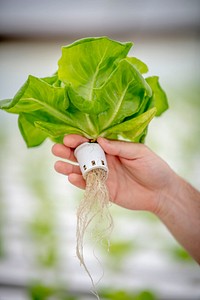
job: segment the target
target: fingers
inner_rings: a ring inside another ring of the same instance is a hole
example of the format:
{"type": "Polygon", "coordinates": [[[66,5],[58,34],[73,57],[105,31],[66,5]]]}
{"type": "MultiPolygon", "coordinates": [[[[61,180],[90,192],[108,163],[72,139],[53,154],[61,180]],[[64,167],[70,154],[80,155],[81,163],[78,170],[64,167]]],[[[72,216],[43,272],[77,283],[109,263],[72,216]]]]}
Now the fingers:
{"type": "Polygon", "coordinates": [[[84,179],[83,179],[82,175],[72,173],[72,175],[71,173],[68,177],[69,182],[79,188],[84,189],[85,189],[86,184],[84,179]]]}
{"type": "Polygon", "coordinates": [[[100,145],[107,154],[118,156],[127,159],[134,159],[142,157],[144,155],[148,148],[144,145],[143,144],[127,142],[119,141],[109,140],[99,137],[98,140],[97,140],[100,145]]]}
{"type": "Polygon", "coordinates": [[[68,163],[63,162],[61,161],[57,161],[54,166],[55,170],[59,173],[64,174],[62,175],[67,175],[68,177],[69,182],[79,188],[84,189],[85,189],[85,181],[82,176],[80,170],[81,169],[77,166],[74,166],[68,163]]]}
{"type": "Polygon", "coordinates": [[[74,148],[78,147],[81,144],[85,142],[88,142],[88,139],[82,136],[74,134],[69,134],[71,135],[66,135],[63,140],[64,145],[68,147],[76,149],[74,148]]]}
{"type": "Polygon", "coordinates": [[[59,173],[64,175],[68,175],[67,176],[71,174],[71,173],[80,174],[81,174],[81,172],[79,166],[76,166],[66,162],[61,161],[57,161],[54,166],[55,170],[59,173]]]}
{"type": "Polygon", "coordinates": [[[82,136],[72,134],[65,136],[63,140],[64,145],[62,144],[57,144],[53,145],[52,149],[52,153],[56,156],[60,157],[64,159],[67,159],[71,161],[76,162],[77,161],[74,155],[74,149],[81,144],[88,141],[88,139],[82,136]]]}
{"type": "MultiPolygon", "coordinates": [[[[53,145],[52,149],[52,153],[56,156],[61,158],[66,159],[72,162],[77,162],[77,161],[74,155],[74,149],[79,145],[83,143],[88,141],[88,139],[82,136],[80,136],[75,134],[71,134],[64,137],[63,142],[65,144],[57,144],[53,145]]],[[[61,161],[57,161],[54,166],[54,167],[57,172],[68,176],[69,181],[79,187],[84,188],[85,188],[85,182],[83,178],[82,177],[80,169],[78,165],[72,164],[68,162],[61,161]]]]}
{"type": "Polygon", "coordinates": [[[54,155],[64,159],[67,159],[74,162],[76,161],[76,159],[73,153],[73,152],[74,151],[69,148],[61,144],[54,144],[52,148],[52,152],[54,155]]]}
{"type": "MultiPolygon", "coordinates": [[[[57,144],[53,145],[52,150],[52,152],[54,155],[64,159],[70,160],[72,162],[77,162],[77,161],[74,155],[74,149],[81,144],[88,141],[88,139],[82,136],[80,136],[75,134],[71,134],[64,137],[63,142],[65,144],[57,144]]],[[[68,176],[68,179],[70,183],[80,188],[85,189],[85,181],[82,176],[81,174],[80,167],[77,165],[62,161],[57,161],[54,166],[55,170],[59,173],[68,176]]]]}

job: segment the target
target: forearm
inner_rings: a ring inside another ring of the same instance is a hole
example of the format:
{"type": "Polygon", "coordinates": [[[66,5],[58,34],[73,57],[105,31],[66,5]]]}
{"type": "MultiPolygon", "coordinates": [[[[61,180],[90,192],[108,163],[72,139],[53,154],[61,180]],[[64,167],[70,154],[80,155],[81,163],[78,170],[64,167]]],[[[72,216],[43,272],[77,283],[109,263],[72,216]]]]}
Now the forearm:
{"type": "Polygon", "coordinates": [[[158,216],[167,227],[180,244],[184,247],[197,262],[200,263],[200,193],[193,187],[188,183],[175,174],[172,183],[162,194],[162,202],[163,204],[158,212],[158,216]]]}

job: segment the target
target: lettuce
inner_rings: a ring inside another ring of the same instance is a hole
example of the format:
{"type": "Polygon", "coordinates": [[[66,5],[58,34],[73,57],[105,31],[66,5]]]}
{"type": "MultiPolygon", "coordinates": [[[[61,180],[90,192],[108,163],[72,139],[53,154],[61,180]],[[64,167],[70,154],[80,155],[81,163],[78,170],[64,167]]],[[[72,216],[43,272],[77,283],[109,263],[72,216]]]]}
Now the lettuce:
{"type": "Polygon", "coordinates": [[[63,136],[70,133],[74,133],[82,135],[92,140],[96,140],[99,135],[111,139],[124,139],[135,142],[143,142],[147,133],[148,124],[154,116],[160,116],[168,107],[168,103],[166,95],[161,87],[157,76],[149,77],[145,79],[142,74],[148,73],[148,68],[145,63],[134,57],[128,57],[127,55],[133,44],[129,42],[125,43],[121,43],[105,37],[98,38],[87,38],[79,40],[67,46],[62,47],[62,55],[58,62],[58,70],[52,77],[38,78],[30,75],[25,83],[19,90],[13,99],[9,99],[0,101],[0,108],[10,113],[19,114],[18,123],[20,131],[28,147],[38,146],[48,137],[57,142],[62,142],[63,136]]]}

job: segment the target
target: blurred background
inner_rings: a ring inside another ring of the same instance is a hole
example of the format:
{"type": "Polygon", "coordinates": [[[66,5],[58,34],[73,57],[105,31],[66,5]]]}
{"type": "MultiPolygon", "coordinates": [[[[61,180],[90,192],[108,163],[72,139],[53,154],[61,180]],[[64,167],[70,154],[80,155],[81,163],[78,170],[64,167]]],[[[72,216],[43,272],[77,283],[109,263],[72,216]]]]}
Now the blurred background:
{"type": "MultiPolygon", "coordinates": [[[[57,70],[57,62],[61,54],[61,47],[83,37],[105,35],[117,40],[135,42],[130,54],[144,61],[149,67],[149,75],[159,75],[161,84],[168,96],[170,108],[161,118],[154,119],[151,123],[146,144],[167,161],[173,169],[197,188],[200,189],[200,8],[200,0],[139,1],[123,0],[84,0],[0,0],[0,99],[12,98],[30,74],[40,77],[50,75],[57,70]]],[[[17,116],[0,111],[0,300],[83,300],[96,299],[91,292],[91,283],[85,271],[80,266],[75,254],[76,210],[83,192],[70,185],[65,177],[55,173],[53,166],[56,160],[51,153],[52,142],[47,141],[38,148],[27,149],[17,127],[17,116]]],[[[94,255],[94,245],[89,240],[85,246],[86,262],[96,282],[104,274],[97,286],[101,299],[126,300],[150,300],[155,299],[188,300],[200,299],[200,268],[179,245],[156,217],[145,212],[131,212],[112,205],[111,210],[115,226],[111,238],[110,253],[100,245],[95,246],[95,254],[99,259],[100,265],[94,255]]]]}

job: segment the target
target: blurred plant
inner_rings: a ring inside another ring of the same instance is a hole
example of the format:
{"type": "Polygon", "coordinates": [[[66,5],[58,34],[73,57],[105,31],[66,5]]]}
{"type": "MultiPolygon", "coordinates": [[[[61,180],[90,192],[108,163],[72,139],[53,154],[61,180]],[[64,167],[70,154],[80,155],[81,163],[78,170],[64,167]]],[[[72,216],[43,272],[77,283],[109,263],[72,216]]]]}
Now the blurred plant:
{"type": "Polygon", "coordinates": [[[4,241],[4,236],[3,231],[4,233],[5,214],[5,206],[3,200],[4,199],[3,180],[1,178],[2,174],[3,176],[2,164],[5,159],[5,154],[4,156],[5,151],[6,139],[7,138],[5,133],[2,131],[0,131],[0,146],[1,144],[0,151],[0,258],[3,258],[5,254],[4,241]]]}
{"type": "Polygon", "coordinates": [[[0,183],[0,259],[4,257],[5,253],[4,244],[3,230],[4,224],[4,208],[3,201],[1,199],[3,199],[2,194],[1,185],[0,183]]]}
{"type": "Polygon", "coordinates": [[[132,292],[126,292],[122,290],[114,291],[108,291],[104,290],[106,291],[102,291],[100,295],[102,297],[106,300],[155,300],[157,299],[155,295],[152,291],[146,290],[141,291],[138,293],[137,294],[132,292]]]}
{"type": "Polygon", "coordinates": [[[168,252],[172,258],[176,260],[178,263],[178,261],[183,263],[184,262],[190,263],[194,262],[194,259],[188,254],[184,248],[183,248],[178,244],[176,244],[176,245],[170,248],[169,248],[168,252]]]}
{"type": "Polygon", "coordinates": [[[200,135],[200,120],[199,116],[200,112],[200,102],[199,100],[200,88],[198,80],[195,77],[195,80],[187,81],[184,85],[184,82],[179,81],[180,87],[177,82],[175,88],[172,84],[168,89],[168,93],[171,110],[171,117],[176,121],[173,125],[173,129],[176,134],[175,137],[178,142],[177,145],[178,156],[176,157],[181,161],[178,165],[178,173],[185,178],[193,183],[197,181],[198,179],[194,171],[199,163],[200,159],[200,139],[198,138],[200,135]]]}
{"type": "Polygon", "coordinates": [[[35,201],[34,206],[35,206],[35,210],[32,215],[32,219],[28,225],[28,232],[32,240],[32,244],[35,251],[36,259],[40,266],[48,267],[52,267],[56,266],[58,259],[58,246],[57,248],[58,238],[56,232],[56,211],[54,205],[54,200],[50,195],[46,180],[46,174],[44,166],[44,160],[43,155],[31,162],[26,163],[23,165],[27,165],[30,167],[25,168],[26,176],[23,178],[26,178],[26,183],[31,193],[34,197],[35,201]]]}
{"type": "Polygon", "coordinates": [[[56,225],[56,215],[55,200],[50,193],[46,178],[45,160],[43,156],[46,152],[41,152],[39,156],[30,161],[29,156],[24,163],[24,168],[25,176],[22,177],[26,179],[25,184],[34,200],[33,206],[34,208],[31,216],[31,220],[28,222],[27,227],[28,235],[30,239],[31,250],[33,261],[35,261],[38,273],[33,277],[36,277],[36,282],[30,283],[28,288],[30,299],[35,300],[45,300],[49,299],[68,300],[72,300],[76,299],[65,295],[60,287],[60,281],[58,269],[59,256],[58,243],[58,237],[56,225]],[[48,274],[47,278],[51,278],[50,282],[46,283],[40,281],[45,279],[48,274]]]}
{"type": "Polygon", "coordinates": [[[127,240],[117,239],[119,240],[111,241],[109,249],[109,254],[110,255],[106,256],[107,261],[106,264],[107,265],[114,270],[114,271],[119,270],[124,266],[124,261],[128,255],[133,253],[137,247],[137,245],[133,242],[129,240],[127,240]]]}
{"type": "Polygon", "coordinates": [[[52,286],[46,285],[41,282],[37,282],[33,283],[29,286],[28,293],[31,299],[32,300],[51,300],[49,299],[58,300],[77,300],[77,297],[76,297],[72,295],[67,291],[61,288],[52,286]]]}
{"type": "Polygon", "coordinates": [[[45,267],[51,267],[55,266],[58,260],[57,242],[57,238],[56,235],[54,231],[53,223],[51,218],[51,214],[48,213],[48,208],[43,207],[39,206],[35,213],[35,217],[30,224],[29,228],[31,235],[32,240],[33,238],[34,247],[36,250],[36,257],[39,264],[44,266],[45,267]]]}

